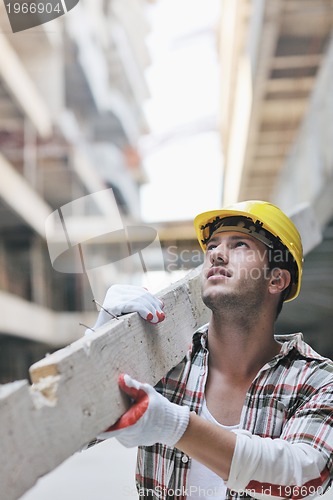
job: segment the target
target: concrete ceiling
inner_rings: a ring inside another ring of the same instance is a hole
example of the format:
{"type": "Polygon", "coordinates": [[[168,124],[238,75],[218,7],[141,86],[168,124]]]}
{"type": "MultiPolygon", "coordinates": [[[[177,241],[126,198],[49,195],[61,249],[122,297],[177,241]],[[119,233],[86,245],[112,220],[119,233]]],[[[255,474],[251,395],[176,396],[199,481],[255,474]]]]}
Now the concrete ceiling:
{"type": "MultiPolygon", "coordinates": [[[[260,199],[269,197],[273,187],[300,126],[313,88],[320,65],[333,25],[332,2],[294,1],[287,0],[281,3],[281,9],[273,15],[265,30],[264,37],[270,37],[272,31],[276,31],[275,42],[272,46],[272,54],[266,54],[267,60],[261,59],[256,83],[255,102],[243,177],[240,192],[240,199],[246,199],[256,196],[260,199]]],[[[260,45],[265,46],[265,38],[260,45]]],[[[266,16],[271,16],[269,10],[266,16]]]]}
{"type": "MultiPolygon", "coordinates": [[[[310,96],[333,29],[333,0],[270,0],[263,3],[264,9],[260,36],[252,69],[251,109],[240,178],[237,199],[270,199],[280,172],[297,134],[307,108],[310,96]]],[[[244,45],[248,36],[251,11],[255,2],[245,0],[241,3],[243,9],[238,26],[240,32],[236,41],[231,74],[229,94],[231,103],[235,90],[231,87],[236,86],[237,72],[236,68],[243,55],[244,45]]],[[[226,156],[226,176],[234,167],[231,161],[230,133],[228,129],[232,129],[232,120],[236,108],[236,104],[231,107],[223,135],[223,139],[226,156]]],[[[221,56],[222,81],[224,73],[224,60],[221,56]]]]}

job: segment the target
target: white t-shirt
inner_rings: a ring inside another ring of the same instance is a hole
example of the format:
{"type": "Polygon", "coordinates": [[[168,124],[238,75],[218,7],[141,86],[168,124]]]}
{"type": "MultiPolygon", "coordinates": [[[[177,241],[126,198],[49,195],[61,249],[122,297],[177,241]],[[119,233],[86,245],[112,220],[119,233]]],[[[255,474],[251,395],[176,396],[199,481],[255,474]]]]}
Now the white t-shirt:
{"type": "MultiPolygon", "coordinates": [[[[211,470],[196,460],[192,459],[191,462],[191,467],[188,474],[187,484],[186,489],[188,494],[187,498],[191,499],[202,498],[200,499],[224,500],[226,493],[226,486],[223,479],[211,470]]],[[[225,429],[230,430],[237,429],[240,425],[226,426],[221,424],[212,416],[207,407],[206,400],[204,399],[202,410],[200,416],[205,419],[225,429]]]]}

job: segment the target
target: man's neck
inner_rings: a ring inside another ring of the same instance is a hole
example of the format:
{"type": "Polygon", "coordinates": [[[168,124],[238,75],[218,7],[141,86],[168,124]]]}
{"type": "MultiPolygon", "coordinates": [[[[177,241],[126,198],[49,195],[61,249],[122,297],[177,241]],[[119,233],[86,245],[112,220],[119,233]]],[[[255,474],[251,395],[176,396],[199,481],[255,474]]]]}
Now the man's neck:
{"type": "Polygon", "coordinates": [[[262,318],[254,322],[239,319],[231,321],[228,321],[213,314],[208,331],[209,361],[210,369],[215,369],[222,373],[227,377],[232,377],[235,381],[247,379],[255,376],[258,371],[280,351],[280,345],[274,338],[273,328],[275,323],[268,318],[262,318]]]}

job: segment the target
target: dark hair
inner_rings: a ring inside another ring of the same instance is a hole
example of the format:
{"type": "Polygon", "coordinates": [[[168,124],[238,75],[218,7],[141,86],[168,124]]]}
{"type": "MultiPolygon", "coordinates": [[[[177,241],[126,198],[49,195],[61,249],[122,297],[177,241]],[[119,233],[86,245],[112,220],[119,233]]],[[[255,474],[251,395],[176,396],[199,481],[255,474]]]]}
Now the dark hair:
{"type": "Polygon", "coordinates": [[[273,248],[268,250],[268,261],[269,269],[272,270],[277,268],[287,270],[290,274],[290,284],[281,294],[280,300],[277,307],[276,318],[278,317],[282,309],[284,301],[287,300],[291,292],[293,284],[297,283],[298,277],[298,269],[297,264],[294,258],[287,248],[281,243],[275,243],[273,248]]]}

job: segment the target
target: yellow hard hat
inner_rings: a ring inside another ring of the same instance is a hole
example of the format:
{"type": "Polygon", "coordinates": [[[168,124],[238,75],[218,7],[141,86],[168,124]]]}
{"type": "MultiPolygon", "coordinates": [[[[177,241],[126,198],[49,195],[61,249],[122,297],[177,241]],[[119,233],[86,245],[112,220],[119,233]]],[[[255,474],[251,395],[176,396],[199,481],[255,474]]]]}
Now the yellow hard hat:
{"type": "Polygon", "coordinates": [[[200,214],[195,217],[194,222],[195,229],[198,240],[203,251],[206,251],[206,246],[213,233],[217,231],[232,230],[249,234],[260,240],[268,246],[274,248],[282,243],[288,250],[292,256],[296,264],[297,271],[294,277],[290,292],[284,301],[290,301],[297,297],[300,290],[302,273],[303,257],[303,252],[301,238],[299,232],[294,224],[279,208],[272,204],[264,201],[254,200],[250,200],[237,203],[224,209],[205,212],[200,214]],[[243,218],[238,222],[234,217],[243,218]]]}

